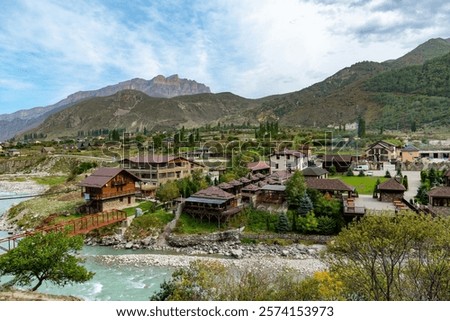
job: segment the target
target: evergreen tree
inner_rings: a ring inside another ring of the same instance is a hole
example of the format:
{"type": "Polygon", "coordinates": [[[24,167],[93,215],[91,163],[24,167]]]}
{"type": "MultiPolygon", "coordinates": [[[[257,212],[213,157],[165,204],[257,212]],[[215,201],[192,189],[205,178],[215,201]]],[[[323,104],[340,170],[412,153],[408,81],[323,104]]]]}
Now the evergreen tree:
{"type": "Polygon", "coordinates": [[[402,182],[403,186],[407,189],[405,190],[408,190],[408,178],[405,174],[405,176],[403,176],[402,182]]]}
{"type": "Polygon", "coordinates": [[[389,171],[387,170],[384,177],[387,178],[391,178],[391,175],[389,171]]]}
{"type": "Polygon", "coordinates": [[[299,215],[304,216],[313,210],[313,204],[309,196],[305,191],[300,201],[300,203],[297,211],[299,215]]]}
{"type": "Polygon", "coordinates": [[[287,233],[289,230],[289,224],[288,219],[285,213],[282,213],[278,216],[278,220],[276,228],[277,233],[287,233]]]}
{"type": "Polygon", "coordinates": [[[365,137],[366,132],[366,128],[365,120],[360,116],[358,119],[358,137],[362,138],[365,137]]]}

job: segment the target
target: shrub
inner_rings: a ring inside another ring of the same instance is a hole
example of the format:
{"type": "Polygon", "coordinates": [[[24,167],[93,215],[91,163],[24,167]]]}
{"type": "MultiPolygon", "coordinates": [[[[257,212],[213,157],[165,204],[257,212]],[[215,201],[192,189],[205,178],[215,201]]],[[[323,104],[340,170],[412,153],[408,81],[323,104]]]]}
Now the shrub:
{"type": "Polygon", "coordinates": [[[338,225],[335,219],[331,217],[326,216],[322,216],[317,218],[317,232],[320,234],[329,235],[335,233],[338,225]]]}

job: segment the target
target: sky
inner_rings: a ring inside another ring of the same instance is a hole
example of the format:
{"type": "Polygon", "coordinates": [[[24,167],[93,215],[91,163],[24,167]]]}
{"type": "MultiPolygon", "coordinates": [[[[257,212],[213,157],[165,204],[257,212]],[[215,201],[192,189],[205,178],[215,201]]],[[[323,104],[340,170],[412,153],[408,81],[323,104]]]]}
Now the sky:
{"type": "Polygon", "coordinates": [[[434,0],[321,0],[131,0],[0,0],[0,114],[56,103],[73,93],[82,90],[92,90],[134,78],[151,79],[158,75],[170,76],[174,74],[206,84],[213,93],[230,92],[248,98],[257,98],[300,90],[325,79],[340,70],[357,62],[367,60],[380,62],[400,57],[431,38],[450,38],[450,2],[434,0]]]}

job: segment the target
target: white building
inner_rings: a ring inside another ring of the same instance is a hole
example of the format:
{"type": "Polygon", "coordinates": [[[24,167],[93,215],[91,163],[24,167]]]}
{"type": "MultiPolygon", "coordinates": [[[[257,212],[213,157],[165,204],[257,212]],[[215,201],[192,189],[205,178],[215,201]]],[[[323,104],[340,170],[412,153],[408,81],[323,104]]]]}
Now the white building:
{"type": "Polygon", "coordinates": [[[275,151],[270,157],[270,169],[271,173],[279,171],[289,171],[302,170],[307,167],[307,157],[299,151],[285,149],[281,151],[275,151]]]}

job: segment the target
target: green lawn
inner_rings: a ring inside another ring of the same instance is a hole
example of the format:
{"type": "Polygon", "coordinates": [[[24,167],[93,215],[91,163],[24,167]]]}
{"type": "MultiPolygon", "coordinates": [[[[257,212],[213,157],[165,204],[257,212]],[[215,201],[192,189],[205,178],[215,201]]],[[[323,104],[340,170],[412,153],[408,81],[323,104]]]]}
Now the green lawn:
{"type": "Polygon", "coordinates": [[[42,185],[55,186],[63,184],[65,181],[66,183],[67,177],[65,176],[46,176],[42,177],[37,177],[32,179],[37,183],[42,185]]]}
{"type": "Polygon", "coordinates": [[[338,175],[340,176],[335,176],[331,178],[338,178],[347,184],[352,186],[356,188],[356,189],[359,194],[372,195],[374,187],[378,179],[380,179],[380,183],[385,181],[389,179],[388,178],[380,177],[366,176],[362,177],[356,176],[342,176],[338,175]]]}

